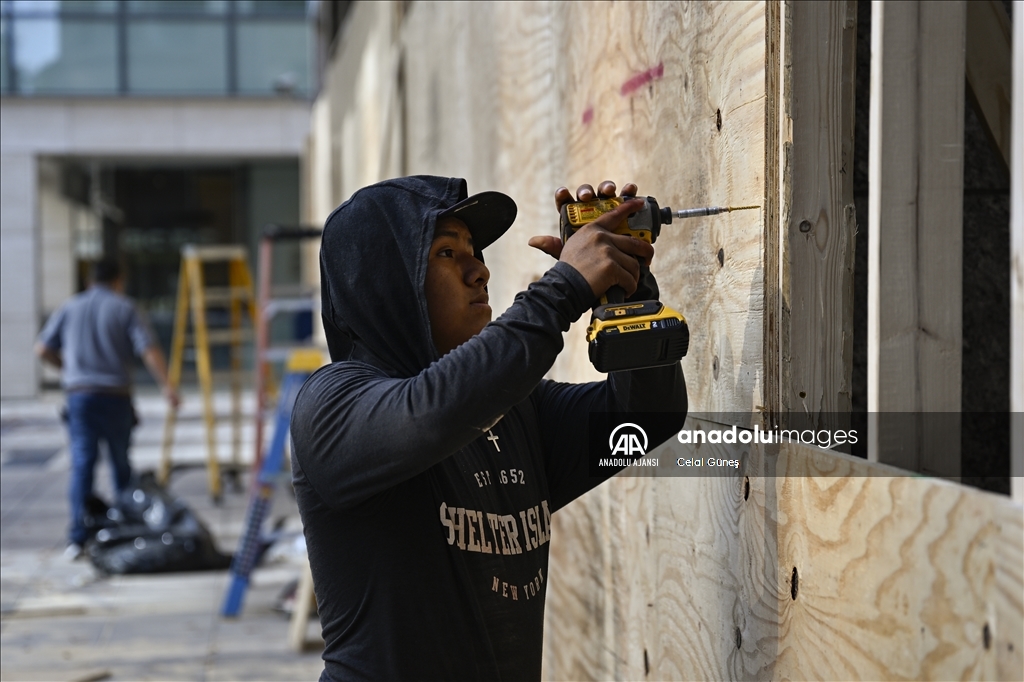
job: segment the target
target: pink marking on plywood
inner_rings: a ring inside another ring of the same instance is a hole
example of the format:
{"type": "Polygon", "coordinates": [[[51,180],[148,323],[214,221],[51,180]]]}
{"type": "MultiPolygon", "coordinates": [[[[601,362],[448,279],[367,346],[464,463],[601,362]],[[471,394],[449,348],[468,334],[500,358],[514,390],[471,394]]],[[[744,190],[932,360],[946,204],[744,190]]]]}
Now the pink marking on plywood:
{"type": "Polygon", "coordinates": [[[628,79],[620,88],[620,94],[623,96],[629,96],[637,90],[655,80],[662,78],[664,74],[664,66],[662,61],[656,66],[651,68],[628,79]]]}
{"type": "Polygon", "coordinates": [[[593,120],[594,116],[594,107],[589,105],[582,115],[582,121],[583,125],[587,125],[593,120]]]}

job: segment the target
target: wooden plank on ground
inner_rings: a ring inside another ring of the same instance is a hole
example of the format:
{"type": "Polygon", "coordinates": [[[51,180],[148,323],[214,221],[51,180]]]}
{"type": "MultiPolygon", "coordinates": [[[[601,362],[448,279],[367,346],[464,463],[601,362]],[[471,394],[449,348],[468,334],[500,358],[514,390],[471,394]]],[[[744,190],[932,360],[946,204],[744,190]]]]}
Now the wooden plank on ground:
{"type": "Polygon", "coordinates": [[[872,429],[868,447],[870,458],[906,469],[950,477],[959,476],[961,328],[964,40],[965,12],[964,2],[898,2],[879,0],[873,3],[870,143],[869,158],[869,223],[873,232],[869,244],[868,359],[868,409],[870,413],[950,413],[940,429],[920,428],[872,429]]]}

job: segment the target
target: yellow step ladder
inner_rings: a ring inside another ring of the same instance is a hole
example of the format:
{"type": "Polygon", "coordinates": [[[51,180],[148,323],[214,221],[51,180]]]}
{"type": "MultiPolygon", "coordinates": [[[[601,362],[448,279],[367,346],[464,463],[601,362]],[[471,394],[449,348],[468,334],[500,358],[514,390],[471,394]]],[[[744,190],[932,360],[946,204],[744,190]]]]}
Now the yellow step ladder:
{"type": "MultiPolygon", "coordinates": [[[[245,246],[237,245],[184,245],[182,249],[182,256],[168,379],[170,386],[176,391],[180,385],[185,348],[189,340],[195,351],[196,368],[203,397],[207,447],[207,470],[211,497],[217,504],[222,500],[221,465],[217,455],[216,418],[213,401],[213,374],[210,356],[210,345],[229,345],[231,353],[231,393],[232,455],[230,471],[237,481],[241,440],[241,344],[251,338],[258,314],[252,279],[247,263],[245,246]],[[225,262],[228,267],[228,287],[206,287],[204,276],[204,265],[225,262]],[[211,306],[228,307],[230,311],[230,328],[209,329],[207,311],[211,306]],[[243,304],[248,310],[251,326],[247,329],[242,326],[243,304]],[[186,334],[191,319],[192,335],[186,334]]],[[[165,423],[161,464],[158,477],[161,484],[167,485],[172,468],[172,449],[178,409],[171,407],[165,423]]]]}

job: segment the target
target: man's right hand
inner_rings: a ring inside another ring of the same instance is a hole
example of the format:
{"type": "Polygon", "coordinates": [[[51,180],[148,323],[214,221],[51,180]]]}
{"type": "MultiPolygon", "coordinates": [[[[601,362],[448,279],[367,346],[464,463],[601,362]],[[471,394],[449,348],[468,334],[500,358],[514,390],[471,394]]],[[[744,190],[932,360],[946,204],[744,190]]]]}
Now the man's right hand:
{"type": "Polygon", "coordinates": [[[60,352],[52,349],[40,342],[37,342],[34,347],[34,351],[39,358],[59,369],[63,368],[62,356],[60,352]]]}
{"type": "Polygon", "coordinates": [[[167,367],[165,358],[161,349],[158,345],[154,344],[145,350],[142,355],[143,360],[150,372],[162,387],[164,395],[172,409],[177,410],[180,405],[180,397],[175,387],[172,387],[169,381],[167,367]]]}
{"type": "MultiPolygon", "coordinates": [[[[643,207],[642,200],[631,200],[624,203],[579,230],[563,245],[559,239],[552,237],[535,237],[530,240],[531,245],[571,265],[585,278],[592,288],[595,298],[602,296],[613,286],[621,286],[628,296],[635,292],[640,274],[640,260],[649,265],[655,251],[652,245],[629,236],[617,234],[611,231],[631,213],[643,207]]],[[[588,201],[596,198],[591,185],[582,185],[577,192],[578,201],[588,201]]],[[[614,196],[614,184],[606,180],[599,188],[601,196],[614,196]]],[[[572,198],[567,189],[560,188],[556,196],[556,202],[559,206],[572,198]]],[[[628,183],[623,190],[625,197],[636,193],[636,186],[628,183]]]]}

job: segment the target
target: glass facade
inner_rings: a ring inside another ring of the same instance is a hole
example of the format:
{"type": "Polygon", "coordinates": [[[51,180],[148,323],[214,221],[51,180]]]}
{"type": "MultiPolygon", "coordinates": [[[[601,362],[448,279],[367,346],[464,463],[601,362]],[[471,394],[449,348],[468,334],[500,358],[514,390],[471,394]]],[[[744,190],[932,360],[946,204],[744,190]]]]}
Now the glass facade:
{"type": "Polygon", "coordinates": [[[8,75],[7,83],[18,82],[20,92],[28,95],[51,92],[65,92],[71,94],[116,94],[118,90],[117,75],[116,31],[113,25],[96,21],[72,19],[61,21],[54,18],[24,18],[13,24],[14,65],[17,74],[8,75]]]}
{"type": "Polygon", "coordinates": [[[75,95],[112,96],[278,96],[311,97],[315,90],[315,28],[307,0],[0,0],[0,93],[10,96],[75,95]]]}
{"type": "Polygon", "coordinates": [[[282,94],[292,92],[301,93],[310,92],[312,71],[309,67],[308,49],[304,40],[309,28],[301,25],[245,20],[238,23],[238,89],[241,94],[255,94],[263,91],[269,82],[274,90],[282,94]]]}
{"type": "Polygon", "coordinates": [[[223,94],[227,83],[227,40],[223,27],[216,22],[165,20],[133,21],[128,27],[127,53],[128,89],[137,94],[214,95],[223,94]]]}

